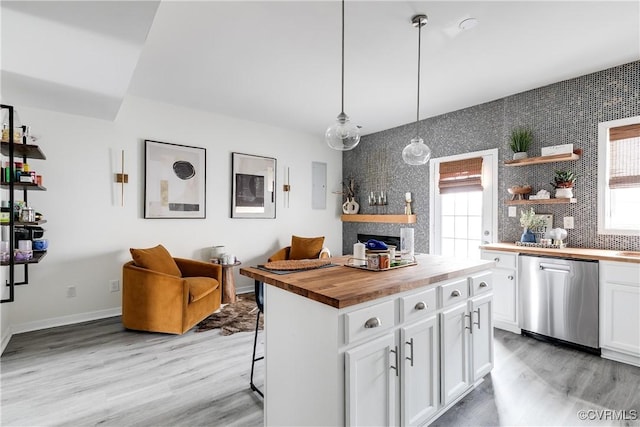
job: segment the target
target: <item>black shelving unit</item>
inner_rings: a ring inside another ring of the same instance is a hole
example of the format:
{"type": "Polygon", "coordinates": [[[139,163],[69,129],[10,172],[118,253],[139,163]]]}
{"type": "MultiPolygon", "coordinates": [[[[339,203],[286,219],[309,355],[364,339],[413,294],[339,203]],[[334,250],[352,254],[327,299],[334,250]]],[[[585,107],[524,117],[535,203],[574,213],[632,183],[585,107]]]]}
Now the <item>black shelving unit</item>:
{"type": "Polygon", "coordinates": [[[16,261],[14,252],[16,241],[15,231],[17,227],[36,227],[47,221],[25,222],[17,221],[14,215],[15,191],[23,191],[23,200],[28,203],[28,191],[46,191],[45,187],[36,184],[16,182],[16,175],[14,169],[14,159],[19,156],[25,164],[28,159],[47,159],[44,154],[37,145],[28,144],[24,135],[27,126],[23,126],[23,134],[22,143],[15,143],[14,139],[15,117],[15,110],[13,106],[0,104],[0,109],[8,111],[9,139],[5,142],[1,142],[0,151],[2,155],[8,157],[8,165],[11,171],[9,181],[0,183],[2,188],[8,190],[10,214],[8,224],[1,224],[9,227],[9,259],[0,263],[4,267],[8,267],[9,275],[5,285],[9,288],[9,297],[0,300],[1,304],[15,301],[15,286],[28,284],[28,265],[40,262],[46,255],[47,251],[34,251],[32,259],[24,261],[16,261]],[[24,270],[24,280],[16,283],[16,276],[15,272],[16,266],[22,266],[24,270]]]}

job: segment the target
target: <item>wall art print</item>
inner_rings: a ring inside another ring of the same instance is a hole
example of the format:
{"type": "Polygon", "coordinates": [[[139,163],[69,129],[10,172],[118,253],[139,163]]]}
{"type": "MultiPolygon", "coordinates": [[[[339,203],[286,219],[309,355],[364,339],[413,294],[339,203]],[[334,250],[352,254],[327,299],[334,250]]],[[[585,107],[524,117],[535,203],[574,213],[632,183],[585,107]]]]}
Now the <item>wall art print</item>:
{"type": "Polygon", "coordinates": [[[149,140],[145,140],[145,183],[144,206],[144,218],[206,218],[206,149],[149,140]]]}
{"type": "Polygon", "coordinates": [[[276,168],[276,159],[233,152],[232,157],[232,172],[231,181],[232,185],[231,198],[231,218],[276,218],[275,208],[276,168]]]}

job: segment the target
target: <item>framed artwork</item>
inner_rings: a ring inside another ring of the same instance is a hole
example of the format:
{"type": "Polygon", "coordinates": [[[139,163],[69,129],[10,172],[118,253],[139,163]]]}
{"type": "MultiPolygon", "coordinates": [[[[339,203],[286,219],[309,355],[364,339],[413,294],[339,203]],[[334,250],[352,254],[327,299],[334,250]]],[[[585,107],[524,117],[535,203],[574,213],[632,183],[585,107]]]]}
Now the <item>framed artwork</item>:
{"type": "Polygon", "coordinates": [[[276,191],[276,159],[233,152],[232,157],[232,172],[231,181],[232,185],[231,198],[231,218],[276,218],[276,191]]]}
{"type": "Polygon", "coordinates": [[[144,205],[144,218],[206,218],[206,149],[202,148],[145,140],[145,182],[144,205]]]}

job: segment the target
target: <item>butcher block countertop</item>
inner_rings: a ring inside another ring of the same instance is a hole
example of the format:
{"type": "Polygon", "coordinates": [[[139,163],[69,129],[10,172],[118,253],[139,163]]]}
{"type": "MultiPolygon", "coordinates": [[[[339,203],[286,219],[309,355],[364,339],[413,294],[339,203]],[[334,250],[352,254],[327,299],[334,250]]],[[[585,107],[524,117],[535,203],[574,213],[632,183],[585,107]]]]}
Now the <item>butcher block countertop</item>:
{"type": "Polygon", "coordinates": [[[423,287],[454,278],[462,277],[491,268],[496,264],[491,261],[473,260],[427,255],[416,255],[417,265],[410,266],[383,271],[368,271],[345,266],[349,257],[333,257],[331,261],[335,266],[297,272],[282,275],[269,272],[253,267],[242,267],[239,274],[249,277],[339,309],[374,300],[398,293],[423,287]]]}
{"type": "Polygon", "coordinates": [[[640,263],[640,252],[634,251],[621,251],[596,249],[574,248],[567,247],[562,249],[519,246],[513,243],[496,243],[480,246],[485,250],[490,250],[521,253],[525,254],[553,256],[565,258],[570,258],[592,260],[600,260],[624,262],[635,263],[640,263]]]}

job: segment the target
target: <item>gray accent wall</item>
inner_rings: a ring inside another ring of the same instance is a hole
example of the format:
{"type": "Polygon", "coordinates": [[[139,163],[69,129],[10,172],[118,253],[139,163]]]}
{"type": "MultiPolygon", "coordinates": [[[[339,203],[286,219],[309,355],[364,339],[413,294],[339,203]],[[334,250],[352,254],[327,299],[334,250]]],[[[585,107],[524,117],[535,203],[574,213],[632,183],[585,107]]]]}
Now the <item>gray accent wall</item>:
{"type": "MultiPolygon", "coordinates": [[[[517,218],[509,218],[504,203],[510,196],[506,191],[511,185],[532,184],[534,193],[543,188],[553,193],[552,183],[555,169],[571,169],[579,175],[573,191],[578,203],[566,205],[533,205],[537,213],[553,214],[553,227],[562,227],[564,216],[574,216],[575,228],[568,231],[568,245],[573,247],[624,250],[640,250],[640,236],[598,235],[597,230],[597,187],[598,123],[611,120],[640,115],[640,60],[609,69],[532,90],[461,110],[422,120],[420,134],[432,151],[432,158],[441,157],[495,148],[499,148],[498,205],[498,241],[513,242],[519,239],[522,230],[518,219],[522,206],[517,206],[518,214],[517,218]],[[574,148],[583,148],[583,155],[578,161],[517,167],[504,167],[504,161],[512,158],[508,137],[512,129],[521,126],[529,127],[533,131],[534,141],[528,152],[531,157],[540,155],[541,147],[572,143],[574,148]]],[[[418,216],[417,224],[411,225],[415,230],[416,252],[429,252],[429,166],[410,166],[403,163],[401,152],[415,134],[415,122],[366,136],[354,150],[345,152],[343,159],[343,179],[354,178],[358,186],[356,199],[360,204],[360,213],[404,213],[404,192],[413,192],[413,210],[418,216]],[[380,189],[387,191],[388,206],[383,207],[368,206],[367,192],[380,189]]],[[[343,253],[350,253],[359,233],[399,236],[402,224],[358,223],[343,222],[343,253]]],[[[423,94],[427,103],[429,94],[423,94]]]]}

